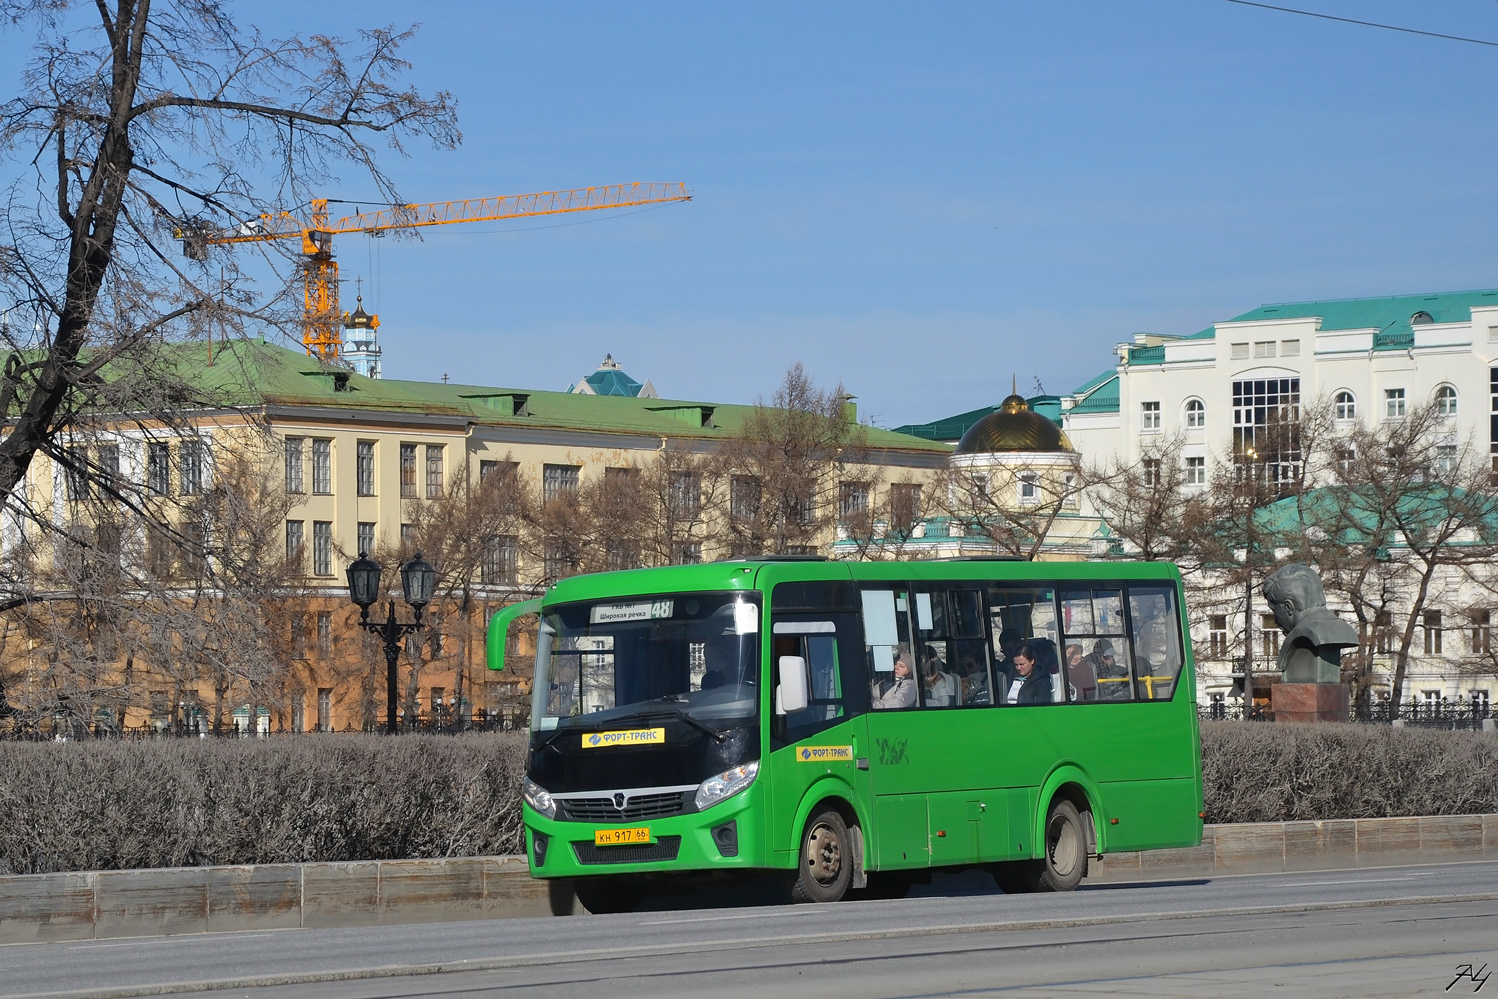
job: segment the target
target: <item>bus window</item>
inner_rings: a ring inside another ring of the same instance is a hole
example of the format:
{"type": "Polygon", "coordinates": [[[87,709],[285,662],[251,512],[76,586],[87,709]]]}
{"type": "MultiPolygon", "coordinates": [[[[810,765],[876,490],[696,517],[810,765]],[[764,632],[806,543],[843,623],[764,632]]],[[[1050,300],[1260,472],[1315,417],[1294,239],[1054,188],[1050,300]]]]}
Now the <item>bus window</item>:
{"type": "Polygon", "coordinates": [[[1125,631],[1121,589],[1114,587],[1099,587],[1091,589],[1067,589],[1060,594],[1062,643],[1066,664],[1066,685],[1071,701],[1128,701],[1133,699],[1130,664],[1130,645],[1125,631]]]}
{"type": "MultiPolygon", "coordinates": [[[[861,591],[867,662],[869,669],[872,706],[875,710],[915,707],[918,703],[917,663],[911,646],[909,594],[905,590],[867,588],[861,591]]],[[[921,606],[928,615],[931,610],[930,603],[923,602],[921,606]]]]}
{"type": "Polygon", "coordinates": [[[785,739],[793,741],[822,730],[846,716],[836,649],[836,627],[832,621],[776,621],[773,626],[772,644],[774,661],[777,665],[781,656],[797,656],[806,660],[810,684],[808,706],[801,711],[787,715],[785,739]]]}
{"type": "Polygon", "coordinates": [[[1054,703],[1065,700],[1065,688],[1061,673],[1054,588],[1047,584],[1031,584],[1020,586],[995,586],[989,592],[991,621],[996,657],[995,680],[1002,695],[997,700],[1001,703],[1017,704],[1054,703]]]}
{"type": "Polygon", "coordinates": [[[913,594],[917,638],[914,650],[922,705],[929,708],[955,707],[967,703],[987,703],[988,679],[986,656],[982,656],[982,596],[979,590],[936,588],[913,594]]]}
{"type": "Polygon", "coordinates": [[[1136,680],[1136,697],[1141,700],[1170,700],[1182,666],[1181,635],[1176,613],[1176,592],[1174,587],[1155,585],[1130,585],[1129,590],[1129,606],[1135,654],[1136,680]]]}

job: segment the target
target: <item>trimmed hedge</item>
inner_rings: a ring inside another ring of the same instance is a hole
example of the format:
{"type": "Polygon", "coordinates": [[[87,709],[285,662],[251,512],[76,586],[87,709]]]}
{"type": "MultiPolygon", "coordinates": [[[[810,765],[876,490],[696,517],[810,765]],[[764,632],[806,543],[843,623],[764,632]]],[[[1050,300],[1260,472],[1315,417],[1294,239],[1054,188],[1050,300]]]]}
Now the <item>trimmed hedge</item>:
{"type": "Polygon", "coordinates": [[[515,732],[456,737],[428,736],[317,735],[297,738],[216,740],[175,739],[139,742],[0,743],[0,871],[23,873],[80,870],[515,854],[523,851],[518,793],[523,776],[524,736],[515,732]]]}
{"type": "Polygon", "coordinates": [[[1221,823],[1489,813],[1498,812],[1498,738],[1481,732],[1406,729],[1354,724],[1311,725],[1226,722],[1202,723],[1203,772],[1207,823],[1221,823]]]}
{"type": "MultiPolygon", "coordinates": [[[[324,735],[266,740],[167,740],[143,742],[0,743],[0,873],[510,854],[522,852],[519,798],[525,743],[521,733],[496,733],[459,736],[324,735]]],[[[1367,726],[1204,723],[1202,729],[1207,821],[1236,822],[1498,812],[1498,739],[1482,733],[1404,730],[1367,726]]]]}

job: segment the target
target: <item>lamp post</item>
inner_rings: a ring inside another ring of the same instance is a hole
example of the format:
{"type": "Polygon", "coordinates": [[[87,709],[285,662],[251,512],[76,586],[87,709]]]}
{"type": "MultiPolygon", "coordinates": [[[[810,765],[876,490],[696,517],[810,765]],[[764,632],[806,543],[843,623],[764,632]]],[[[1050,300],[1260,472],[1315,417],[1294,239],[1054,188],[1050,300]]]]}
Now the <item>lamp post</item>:
{"type": "Polygon", "coordinates": [[[347,572],[351,600],[361,608],[360,627],[382,638],[387,664],[387,730],[391,735],[398,732],[397,708],[398,698],[397,668],[402,637],[422,628],[422,612],[433,596],[436,574],[434,568],[417,552],[412,560],[400,568],[404,600],[413,608],[414,621],[409,623],[396,621],[394,600],[389,601],[387,620],[382,623],[369,620],[369,608],[379,597],[382,568],[362,551],[359,558],[349,565],[347,572]]]}

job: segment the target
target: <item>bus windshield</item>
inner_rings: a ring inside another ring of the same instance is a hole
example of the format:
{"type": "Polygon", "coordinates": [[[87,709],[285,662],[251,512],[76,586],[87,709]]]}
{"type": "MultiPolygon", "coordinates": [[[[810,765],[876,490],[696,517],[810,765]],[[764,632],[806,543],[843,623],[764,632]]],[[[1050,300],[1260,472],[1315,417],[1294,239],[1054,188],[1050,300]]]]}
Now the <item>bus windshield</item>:
{"type": "Polygon", "coordinates": [[[537,730],[592,726],[643,713],[682,713],[719,727],[754,718],[757,712],[760,608],[756,593],[681,593],[562,605],[543,612],[537,650],[532,713],[537,730]]]}

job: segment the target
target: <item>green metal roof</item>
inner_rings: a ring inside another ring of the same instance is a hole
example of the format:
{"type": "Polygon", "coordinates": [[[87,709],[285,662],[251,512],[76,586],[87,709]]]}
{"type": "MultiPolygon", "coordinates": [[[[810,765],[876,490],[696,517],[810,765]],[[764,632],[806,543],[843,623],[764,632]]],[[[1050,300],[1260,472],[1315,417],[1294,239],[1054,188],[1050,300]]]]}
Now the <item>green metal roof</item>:
{"type": "Polygon", "coordinates": [[[1421,312],[1428,313],[1434,323],[1468,322],[1472,307],[1498,306],[1498,290],[1474,290],[1470,291],[1288,303],[1266,304],[1236,317],[1230,321],[1239,322],[1271,319],[1321,317],[1323,331],[1376,329],[1375,349],[1403,349],[1413,343],[1412,317],[1421,312]]]}
{"type": "MultiPolygon", "coordinates": [[[[241,340],[214,347],[211,363],[206,343],[179,343],[159,347],[165,360],[206,397],[227,406],[272,406],[449,416],[479,424],[640,434],[675,437],[724,438],[738,431],[755,407],[710,402],[596,395],[474,385],[370,378],[323,364],[302,352],[258,341],[241,340]],[[518,403],[523,401],[527,415],[515,415],[518,403]]],[[[950,449],[931,440],[865,426],[866,442],[869,447],[943,453],[950,449]]]]}
{"type": "MultiPolygon", "coordinates": [[[[928,423],[896,427],[892,432],[935,441],[950,442],[959,441],[969,428],[985,417],[997,411],[1001,407],[997,403],[928,423]]],[[[1058,396],[1038,395],[1026,401],[1030,409],[1060,425],[1060,400],[1058,396]]]]}
{"type": "Polygon", "coordinates": [[[1081,396],[1086,393],[1068,412],[1075,414],[1119,412],[1120,402],[1120,389],[1117,372],[1112,369],[1095,377],[1076,390],[1074,396],[1081,396]]]}

